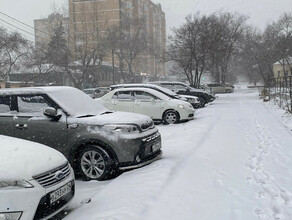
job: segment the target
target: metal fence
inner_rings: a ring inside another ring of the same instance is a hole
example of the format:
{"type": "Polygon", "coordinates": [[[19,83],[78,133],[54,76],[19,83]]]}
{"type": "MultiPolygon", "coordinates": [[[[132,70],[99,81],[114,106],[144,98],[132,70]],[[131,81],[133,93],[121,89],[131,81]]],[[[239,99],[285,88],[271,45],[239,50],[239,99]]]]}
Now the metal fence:
{"type": "Polygon", "coordinates": [[[272,78],[271,78],[265,86],[265,88],[263,92],[264,96],[268,96],[269,100],[273,101],[274,103],[279,105],[282,108],[292,113],[292,76],[284,76],[286,77],[272,78]]]}

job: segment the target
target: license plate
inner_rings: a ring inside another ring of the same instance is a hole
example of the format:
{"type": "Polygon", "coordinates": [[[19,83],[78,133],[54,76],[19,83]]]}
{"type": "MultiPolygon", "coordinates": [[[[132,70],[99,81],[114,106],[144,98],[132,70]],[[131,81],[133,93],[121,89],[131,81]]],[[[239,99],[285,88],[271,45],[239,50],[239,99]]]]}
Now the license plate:
{"type": "Polygon", "coordinates": [[[161,144],[159,143],[157,143],[153,145],[152,148],[152,152],[156,152],[156,151],[160,150],[161,146],[161,144]]]}
{"type": "Polygon", "coordinates": [[[58,189],[50,194],[50,202],[51,204],[55,202],[64,196],[71,192],[72,188],[72,183],[70,182],[68,183],[64,186],[58,189]]]}

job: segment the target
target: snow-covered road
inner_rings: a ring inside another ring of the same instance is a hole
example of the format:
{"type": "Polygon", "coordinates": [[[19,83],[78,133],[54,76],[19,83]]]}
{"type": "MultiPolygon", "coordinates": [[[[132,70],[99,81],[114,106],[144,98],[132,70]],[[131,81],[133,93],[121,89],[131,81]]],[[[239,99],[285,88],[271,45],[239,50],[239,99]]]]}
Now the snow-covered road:
{"type": "Polygon", "coordinates": [[[69,208],[71,211],[65,219],[70,220],[90,220],[105,219],[138,220],[142,219],[157,220],[167,219],[202,220],[232,220],[281,219],[292,220],[292,132],[284,126],[281,114],[268,104],[264,104],[258,97],[257,90],[240,89],[233,94],[220,95],[214,103],[196,112],[196,119],[190,122],[178,125],[158,126],[163,138],[163,147],[164,155],[162,159],[148,166],[125,173],[113,180],[105,182],[85,182],[77,181],[77,191],[76,196],[69,208]],[[91,202],[86,203],[86,198],[91,198],[91,202]]]}

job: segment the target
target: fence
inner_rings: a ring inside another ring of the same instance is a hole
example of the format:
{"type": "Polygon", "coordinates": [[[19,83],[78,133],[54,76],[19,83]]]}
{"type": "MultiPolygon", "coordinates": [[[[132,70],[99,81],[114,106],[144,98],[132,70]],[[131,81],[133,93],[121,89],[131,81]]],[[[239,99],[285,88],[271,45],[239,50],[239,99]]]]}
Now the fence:
{"type": "Polygon", "coordinates": [[[270,100],[271,100],[276,104],[277,104],[282,108],[292,113],[292,76],[284,76],[286,77],[272,78],[271,78],[265,86],[265,88],[264,92],[268,94],[265,95],[268,95],[270,100]]]}

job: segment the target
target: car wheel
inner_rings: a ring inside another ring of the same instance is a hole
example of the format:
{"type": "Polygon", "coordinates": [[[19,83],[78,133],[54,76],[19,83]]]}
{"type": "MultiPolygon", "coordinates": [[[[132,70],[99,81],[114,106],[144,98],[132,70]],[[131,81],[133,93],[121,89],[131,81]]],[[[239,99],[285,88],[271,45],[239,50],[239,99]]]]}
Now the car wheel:
{"type": "Polygon", "coordinates": [[[176,111],[172,110],[169,110],[165,112],[163,116],[163,120],[164,124],[174,124],[179,122],[179,115],[176,111]]]}
{"type": "Polygon", "coordinates": [[[227,88],[226,93],[231,93],[231,91],[232,90],[228,89],[227,88]]]}
{"type": "Polygon", "coordinates": [[[106,151],[98,146],[94,145],[89,145],[91,146],[86,146],[81,152],[79,155],[78,160],[78,172],[84,180],[105,180],[110,178],[114,171],[113,166],[114,162],[106,151]]]}
{"type": "Polygon", "coordinates": [[[201,108],[205,106],[206,104],[206,102],[204,98],[200,97],[198,97],[199,103],[200,101],[200,106],[201,108]]]}

